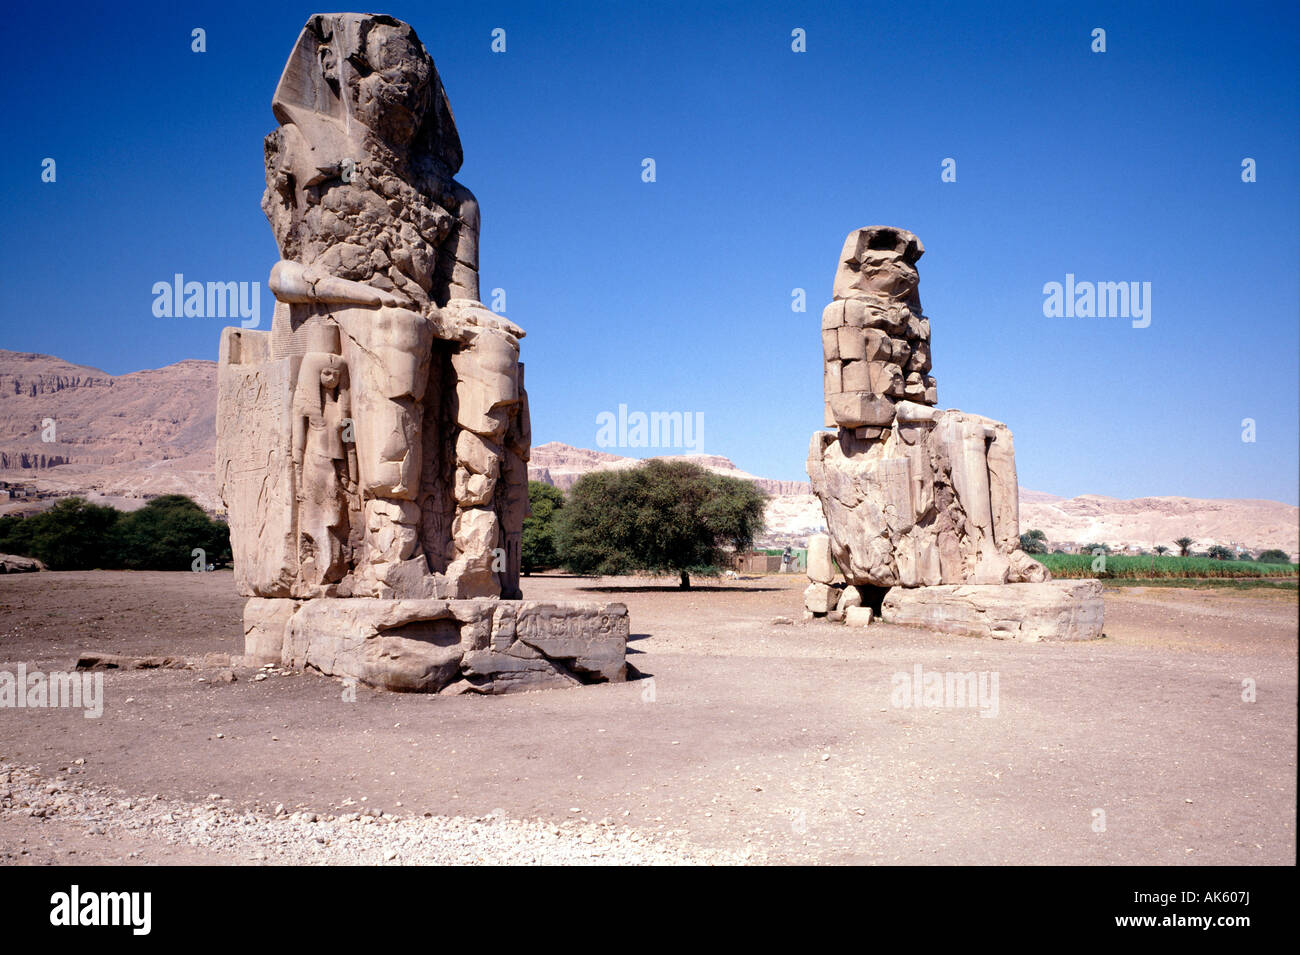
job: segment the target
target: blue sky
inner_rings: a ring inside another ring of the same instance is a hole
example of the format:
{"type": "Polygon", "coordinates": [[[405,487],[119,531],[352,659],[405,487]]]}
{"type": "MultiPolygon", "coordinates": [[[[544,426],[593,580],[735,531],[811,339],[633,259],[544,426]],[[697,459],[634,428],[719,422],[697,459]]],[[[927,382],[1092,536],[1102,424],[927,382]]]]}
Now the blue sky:
{"type": "MultiPolygon", "coordinates": [[[[1051,493],[1297,499],[1300,357],[1300,15],[1295,4],[1014,4],[988,8],[957,3],[393,4],[378,9],[412,23],[434,58],[450,95],[467,157],[459,177],[482,203],[482,289],[505,288],[508,316],[524,328],[534,439],[594,447],[603,410],[702,412],[705,448],[761,476],[801,480],[810,433],[822,424],[820,321],[844,235],[861,225],[890,224],[917,232],[928,249],[919,266],[941,403],[1005,420],[1015,431],[1021,486],[1051,493]],[[1081,280],[1151,282],[1151,326],[1135,329],[1126,318],[1045,318],[1043,286],[1070,273],[1081,280]],[[942,160],[957,160],[957,182],[940,182],[942,160]],[[1257,160],[1257,182],[1241,182],[1243,158],[1257,160]],[[792,289],[807,289],[807,312],[792,312],[792,289]],[[506,29],[506,53],[489,50],[495,27],[506,29]],[[1095,27],[1106,29],[1106,53],[1090,51],[1095,27]],[[806,30],[807,52],[791,51],[793,29],[806,30]],[[655,159],[657,182],[642,182],[643,158],[655,159]],[[1243,418],[1255,420],[1255,442],[1242,441],[1243,418]]],[[[179,272],[196,281],[261,281],[265,328],[272,306],[264,281],[278,254],[259,205],[272,92],[310,4],[59,5],[57,23],[42,4],[12,9],[0,40],[5,87],[0,348],[42,352],[118,373],[216,355],[220,318],[154,318],[151,287],[179,272]],[[207,52],[190,52],[192,28],[207,30],[207,52]],[[57,181],[41,182],[43,158],[56,159],[57,181]]]]}

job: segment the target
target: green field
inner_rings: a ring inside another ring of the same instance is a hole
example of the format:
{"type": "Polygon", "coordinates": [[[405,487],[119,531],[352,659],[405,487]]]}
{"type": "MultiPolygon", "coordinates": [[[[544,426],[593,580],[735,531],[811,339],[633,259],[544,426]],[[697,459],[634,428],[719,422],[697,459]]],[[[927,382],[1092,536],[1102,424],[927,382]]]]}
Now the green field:
{"type": "Polygon", "coordinates": [[[1089,554],[1041,554],[1032,556],[1047,567],[1055,578],[1121,578],[1128,579],[1297,577],[1297,564],[1266,564],[1249,561],[1227,561],[1207,558],[1145,555],[1105,555],[1104,571],[1094,571],[1092,564],[1098,558],[1089,554]]]}
{"type": "Polygon", "coordinates": [[[1142,587],[1226,590],[1276,591],[1296,595],[1300,588],[1296,578],[1285,579],[1273,578],[1264,579],[1256,578],[1112,578],[1108,577],[1102,582],[1104,587],[1110,589],[1121,589],[1131,587],[1142,587]]]}

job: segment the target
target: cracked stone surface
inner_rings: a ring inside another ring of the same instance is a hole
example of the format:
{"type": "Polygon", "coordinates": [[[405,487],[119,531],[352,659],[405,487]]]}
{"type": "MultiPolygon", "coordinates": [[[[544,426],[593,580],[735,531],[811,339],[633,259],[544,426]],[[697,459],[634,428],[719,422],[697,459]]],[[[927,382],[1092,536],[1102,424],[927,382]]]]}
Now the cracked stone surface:
{"type": "Polygon", "coordinates": [[[1051,574],[1020,547],[1018,486],[1012,433],[1004,423],[963,411],[938,409],[936,383],[930,375],[930,319],[922,313],[917,263],[926,250],[918,238],[907,230],[877,225],[850,233],[843,246],[833,284],[833,300],[822,315],[826,427],[834,429],[813,434],[806,467],[825,517],[829,538],[811,541],[805,611],[818,617],[847,611],[840,601],[861,604],[884,588],[929,591],[953,585],[975,585],[961,606],[978,606],[966,615],[953,608],[950,590],[898,598],[914,614],[928,600],[931,614],[974,635],[988,634],[987,618],[999,616],[998,630],[1019,612],[1022,631],[1040,635],[1057,620],[1062,640],[1101,635],[1101,602],[1075,588],[995,590],[1005,585],[1046,583],[1051,574]],[[1061,606],[1064,612],[1039,616],[1040,605],[1061,606]]]}
{"type": "Polygon", "coordinates": [[[497,694],[515,691],[623,681],[627,673],[625,657],[629,626],[625,604],[474,600],[392,600],[353,598],[319,598],[301,601],[266,599],[248,601],[245,610],[246,647],[257,647],[260,655],[246,655],[248,665],[277,663],[296,668],[306,668],[381,688],[400,691],[497,694]]]}
{"type": "MultiPolygon", "coordinates": [[[[478,302],[479,202],[456,178],[464,156],[447,95],[432,58],[412,28],[392,17],[346,13],[313,15],[297,38],[271,102],[278,126],[265,141],[266,189],[261,202],[281,252],[267,282],[277,301],[269,331],[229,327],[222,332],[218,370],[217,483],[229,516],[236,585],[249,602],[245,616],[246,654],[254,660],[285,660],[391,689],[436,692],[459,680],[480,692],[622,679],[622,651],[616,631],[585,638],[566,629],[587,627],[593,611],[578,607],[519,612],[546,616],[547,632],[530,633],[507,648],[482,645],[481,621],[463,625],[457,641],[447,639],[445,601],[519,600],[522,525],[527,513],[531,429],[520,349],[524,329],[478,302]]],[[[622,619],[626,638],[626,609],[610,607],[602,619],[622,619]]]]}

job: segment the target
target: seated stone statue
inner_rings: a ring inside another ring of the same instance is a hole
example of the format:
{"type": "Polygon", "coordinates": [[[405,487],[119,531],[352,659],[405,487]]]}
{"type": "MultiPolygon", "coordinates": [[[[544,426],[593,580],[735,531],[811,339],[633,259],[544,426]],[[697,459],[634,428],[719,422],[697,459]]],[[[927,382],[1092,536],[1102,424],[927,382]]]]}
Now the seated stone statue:
{"type": "MultiPolygon", "coordinates": [[[[524,330],[478,303],[478,203],[456,179],[462,149],[447,98],[432,60],[410,26],[380,15],[326,14],[310,18],[289,58],[271,104],[280,126],[266,138],[266,190],[262,203],[282,252],[268,283],[277,301],[270,334],[229,330],[240,344],[223,347],[223,364],[244,375],[283,376],[288,395],[262,388],[260,400],[279,403],[257,413],[277,422],[261,438],[271,443],[296,490],[287,500],[258,486],[241,492],[244,471],[233,460],[218,460],[240,554],[241,584],[252,596],[361,596],[389,598],[518,596],[519,537],[527,504],[528,413],[518,346],[524,330]],[[337,447],[336,433],[353,443],[337,447]]],[[[233,458],[241,444],[233,440],[219,443],[233,458]]],[[[240,417],[238,407],[228,407],[221,417],[240,417]]],[[[241,378],[229,376],[228,389],[239,389],[241,378]]]]}
{"type": "Polygon", "coordinates": [[[825,308],[822,322],[827,426],[838,430],[817,432],[812,438],[807,468],[827,521],[832,554],[849,584],[878,587],[1041,582],[1050,576],[1044,567],[1020,550],[1017,483],[1011,431],[1003,423],[955,410],[938,410],[936,381],[930,376],[930,323],[921,310],[916,263],[925,251],[918,237],[900,228],[873,227],[854,231],[847,237],[835,277],[832,303],[825,308]]]}

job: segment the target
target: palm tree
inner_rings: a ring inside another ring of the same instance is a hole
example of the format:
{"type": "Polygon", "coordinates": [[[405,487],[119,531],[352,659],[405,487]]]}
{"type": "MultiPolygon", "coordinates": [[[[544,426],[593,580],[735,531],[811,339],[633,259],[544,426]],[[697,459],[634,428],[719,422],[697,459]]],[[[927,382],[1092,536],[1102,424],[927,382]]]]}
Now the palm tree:
{"type": "Polygon", "coordinates": [[[1180,537],[1174,541],[1175,545],[1179,548],[1179,555],[1183,557],[1189,556],[1191,547],[1194,542],[1190,537],[1180,537]]]}
{"type": "Polygon", "coordinates": [[[1168,546],[1159,545],[1154,548],[1155,553],[1158,555],[1162,555],[1166,554],[1169,550],[1168,546]]]}

